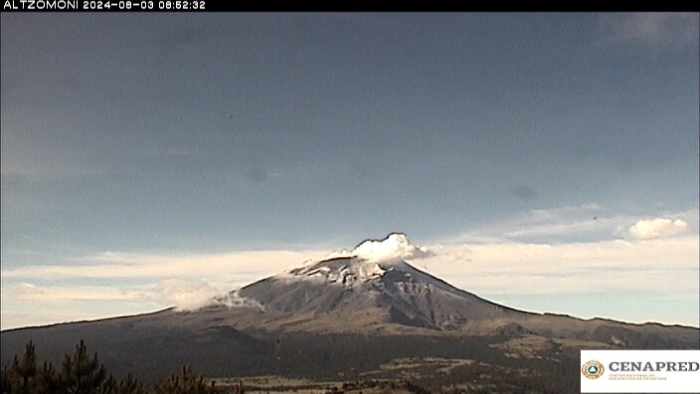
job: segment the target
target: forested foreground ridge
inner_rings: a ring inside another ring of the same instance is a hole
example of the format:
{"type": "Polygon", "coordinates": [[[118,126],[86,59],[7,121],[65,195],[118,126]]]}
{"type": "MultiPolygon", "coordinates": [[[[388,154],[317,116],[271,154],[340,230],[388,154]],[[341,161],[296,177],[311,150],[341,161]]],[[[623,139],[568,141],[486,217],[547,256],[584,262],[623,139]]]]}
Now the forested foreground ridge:
{"type": "MultiPolygon", "coordinates": [[[[225,393],[242,394],[247,391],[241,379],[237,383],[219,386],[214,382],[197,373],[188,365],[184,365],[179,373],[160,379],[152,387],[148,387],[131,373],[117,380],[98,359],[97,353],[89,354],[85,343],[81,340],[72,355],[65,355],[59,371],[52,363],[46,361],[38,362],[35,347],[31,340],[25,347],[25,352],[21,357],[16,355],[10,364],[3,367],[0,373],[0,393],[5,394],[155,394],[221,394],[225,393]]],[[[335,394],[366,389],[388,393],[429,394],[428,390],[404,380],[400,382],[372,381],[346,383],[339,387],[329,387],[325,394],[335,394]]]]}
{"type": "MultiPolygon", "coordinates": [[[[118,379],[108,372],[105,366],[101,364],[96,353],[89,354],[84,341],[80,341],[72,355],[66,355],[59,369],[50,362],[38,362],[34,344],[30,342],[26,345],[24,354],[20,357],[16,355],[11,363],[3,367],[0,377],[2,394],[51,394],[144,394],[148,393],[161,394],[204,394],[224,392],[212,382],[208,382],[203,376],[194,372],[190,366],[185,365],[179,373],[161,379],[151,388],[145,388],[143,383],[130,374],[118,379]]],[[[243,387],[239,386],[235,392],[241,392],[243,387]]]]}
{"type": "MultiPolygon", "coordinates": [[[[48,361],[40,361],[33,342],[27,343],[23,354],[14,356],[11,362],[3,367],[0,376],[0,393],[43,394],[206,394],[214,393],[251,394],[269,393],[350,394],[428,394],[432,392],[446,394],[473,393],[477,394],[496,393],[521,393],[528,394],[573,392],[568,389],[577,386],[574,374],[568,374],[561,370],[554,373],[559,379],[539,375],[525,376],[521,370],[480,363],[467,363],[435,358],[412,358],[396,359],[384,372],[394,371],[397,376],[393,378],[377,376],[338,382],[322,379],[318,381],[305,379],[296,381],[281,379],[273,384],[260,385],[259,380],[267,380],[267,377],[227,378],[210,379],[194,371],[190,365],[184,365],[179,372],[161,378],[152,383],[144,383],[132,372],[115,377],[100,361],[96,353],[89,353],[85,342],[81,340],[72,354],[65,354],[59,368],[48,361]],[[413,375],[417,381],[399,370],[402,365],[417,372],[422,369],[431,370],[433,363],[449,362],[446,367],[460,377],[456,380],[432,372],[430,379],[420,378],[420,374],[413,375]]],[[[576,369],[561,365],[564,370],[576,369]]]]}

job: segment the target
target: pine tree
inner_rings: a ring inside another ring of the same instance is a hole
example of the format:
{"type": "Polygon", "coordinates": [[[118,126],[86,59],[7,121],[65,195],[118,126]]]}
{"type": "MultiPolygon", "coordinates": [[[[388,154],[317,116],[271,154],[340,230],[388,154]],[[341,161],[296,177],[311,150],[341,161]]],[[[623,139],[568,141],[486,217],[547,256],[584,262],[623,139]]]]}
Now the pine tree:
{"type": "Polygon", "coordinates": [[[15,393],[18,391],[17,387],[19,387],[19,378],[9,366],[4,366],[0,374],[0,394],[6,394],[15,393]]]}
{"type": "Polygon", "coordinates": [[[34,344],[30,341],[25,347],[25,352],[20,361],[16,354],[9,368],[7,366],[3,368],[0,378],[0,387],[3,393],[33,394],[36,383],[36,378],[37,372],[35,350],[34,344]]]}
{"type": "Polygon", "coordinates": [[[167,378],[162,380],[157,383],[154,390],[156,394],[209,394],[216,393],[215,383],[207,384],[203,376],[194,373],[190,365],[184,365],[180,376],[174,374],[167,378]]]}
{"type": "Polygon", "coordinates": [[[18,376],[20,380],[19,393],[25,394],[29,394],[32,388],[37,371],[35,351],[35,346],[31,340],[25,347],[25,352],[20,362],[16,356],[15,356],[11,367],[18,376]]]}
{"type": "Polygon", "coordinates": [[[91,360],[89,357],[83,339],[76,347],[75,353],[71,356],[66,355],[63,363],[61,375],[61,381],[65,388],[65,392],[71,394],[96,394],[106,378],[106,370],[104,366],[99,364],[96,352],[91,360]]]}
{"type": "Polygon", "coordinates": [[[96,394],[118,394],[118,385],[117,380],[110,374],[108,378],[100,385],[96,389],[96,394]]]}
{"type": "Polygon", "coordinates": [[[146,393],[143,387],[143,383],[139,381],[130,373],[120,381],[117,389],[116,393],[121,394],[144,394],[146,393]]]}
{"type": "Polygon", "coordinates": [[[38,370],[36,378],[36,393],[58,393],[63,392],[62,384],[59,378],[56,374],[56,372],[53,366],[50,362],[44,362],[41,368],[38,370]]]}

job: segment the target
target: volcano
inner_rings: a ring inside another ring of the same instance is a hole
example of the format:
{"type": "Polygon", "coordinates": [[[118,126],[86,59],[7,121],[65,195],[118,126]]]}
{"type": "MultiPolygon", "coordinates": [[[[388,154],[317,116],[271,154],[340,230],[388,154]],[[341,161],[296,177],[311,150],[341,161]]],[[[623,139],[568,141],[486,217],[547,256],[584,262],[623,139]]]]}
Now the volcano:
{"type": "MultiPolygon", "coordinates": [[[[355,256],[333,258],[313,263],[261,280],[241,289],[235,294],[256,301],[262,308],[245,319],[246,311],[236,311],[239,323],[249,320],[249,326],[265,327],[272,330],[328,332],[444,332],[464,330],[478,323],[488,322],[492,325],[501,321],[524,319],[530,314],[491,302],[455,287],[398,259],[374,261],[355,256]]],[[[209,309],[209,313],[229,313],[219,307],[209,309]]],[[[392,242],[392,237],[401,240],[402,235],[391,235],[385,242],[392,242]]]]}
{"type": "Polygon", "coordinates": [[[577,372],[578,352],[581,348],[656,349],[696,349],[700,347],[700,329],[692,327],[626,323],[605,319],[581,319],[565,315],[531,313],[498,304],[456,287],[411,265],[407,260],[428,255],[429,251],[412,245],[404,234],[390,234],[386,239],[365,241],[352,250],[333,253],[323,260],[310,262],[214,298],[210,306],[194,311],[182,311],[172,308],[148,314],[2,331],[2,361],[5,365],[30,340],[50,358],[57,361],[82,339],[91,345],[116,373],[136,372],[145,377],[164,375],[184,364],[196,366],[210,376],[232,376],[281,374],[306,377],[335,376],[354,370],[356,377],[391,371],[381,365],[403,357],[431,360],[448,357],[452,360],[466,360],[488,362],[500,368],[535,368],[533,377],[561,370],[561,363],[571,363],[577,372]]]}
{"type": "MultiPolygon", "coordinates": [[[[199,324],[204,320],[216,321],[240,329],[261,329],[270,332],[336,333],[443,335],[512,335],[529,334],[595,340],[618,345],[647,346],[644,338],[656,338],[656,328],[665,326],[658,324],[635,325],[604,319],[585,320],[563,315],[533,313],[498,304],[456,287],[443,280],[416,268],[403,259],[428,256],[430,251],[413,246],[405,234],[394,233],[381,240],[366,240],[352,250],[333,253],[322,261],[311,261],[301,266],[261,280],[218,298],[214,305],[186,315],[188,323],[199,324]],[[635,327],[634,332],[642,331],[645,335],[627,335],[609,327],[623,329],[635,327]],[[246,307],[229,308],[227,298],[248,301],[240,303],[246,307]]],[[[687,339],[696,344],[696,331],[687,339]]],[[[171,314],[180,315],[172,309],[171,314]]]]}

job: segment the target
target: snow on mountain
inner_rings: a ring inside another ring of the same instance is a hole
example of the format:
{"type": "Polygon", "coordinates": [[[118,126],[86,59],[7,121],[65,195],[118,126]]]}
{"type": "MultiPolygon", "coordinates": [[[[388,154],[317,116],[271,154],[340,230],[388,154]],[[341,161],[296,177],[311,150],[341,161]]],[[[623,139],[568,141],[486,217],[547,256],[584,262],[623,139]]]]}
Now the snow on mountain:
{"type": "Polygon", "coordinates": [[[293,269],[277,276],[281,278],[308,280],[319,280],[332,284],[341,284],[348,287],[353,287],[355,284],[360,283],[383,276],[391,267],[383,266],[379,263],[371,262],[351,257],[341,257],[319,262],[312,265],[293,269]]]}
{"type": "Polygon", "coordinates": [[[261,280],[241,289],[239,295],[257,301],[264,309],[264,317],[267,327],[282,327],[286,330],[358,331],[369,330],[382,330],[388,327],[405,327],[435,330],[457,330],[472,322],[503,318],[524,313],[485,300],[471,293],[459,289],[440,279],[420,270],[405,262],[405,258],[418,258],[428,256],[430,252],[426,249],[412,245],[404,234],[391,234],[383,240],[370,240],[363,242],[353,250],[333,253],[325,260],[313,262],[261,280]]]}
{"type": "Polygon", "coordinates": [[[384,276],[387,272],[396,270],[409,271],[413,269],[403,261],[427,257],[431,255],[430,251],[426,248],[413,245],[405,234],[393,233],[381,240],[366,240],[350,251],[344,250],[334,252],[328,255],[326,259],[319,262],[312,261],[301,267],[291,269],[275,276],[275,278],[285,280],[308,280],[325,282],[331,284],[338,284],[351,288],[361,283],[384,276]]]}

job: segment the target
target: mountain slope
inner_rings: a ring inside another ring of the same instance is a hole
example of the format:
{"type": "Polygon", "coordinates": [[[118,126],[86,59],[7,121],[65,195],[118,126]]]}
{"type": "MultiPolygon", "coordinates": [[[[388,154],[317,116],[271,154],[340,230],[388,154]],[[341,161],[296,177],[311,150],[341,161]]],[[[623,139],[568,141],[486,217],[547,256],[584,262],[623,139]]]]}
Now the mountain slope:
{"type": "Polygon", "coordinates": [[[360,332],[388,330],[387,324],[397,328],[419,328],[431,330],[459,330],[471,322],[529,315],[528,313],[515,310],[485,300],[473,294],[456,288],[443,281],[417,269],[403,261],[372,262],[356,257],[339,257],[319,262],[264,279],[241,289],[238,295],[258,301],[265,309],[265,314],[275,315],[274,326],[292,329],[317,331],[360,332]],[[311,319],[305,321],[299,320],[300,315],[311,319]]]}
{"type": "Polygon", "coordinates": [[[674,348],[686,346],[698,347],[698,329],[654,324],[632,324],[603,319],[585,320],[563,315],[542,314],[516,310],[484,299],[474,294],[457,288],[400,260],[387,258],[376,261],[354,255],[314,262],[256,282],[237,291],[237,295],[253,300],[264,309],[242,308],[233,310],[222,307],[213,307],[201,312],[220,318],[241,329],[256,328],[272,332],[352,333],[442,335],[515,335],[534,334],[552,338],[566,338],[597,341],[617,346],[644,348],[648,346],[674,348]]]}

